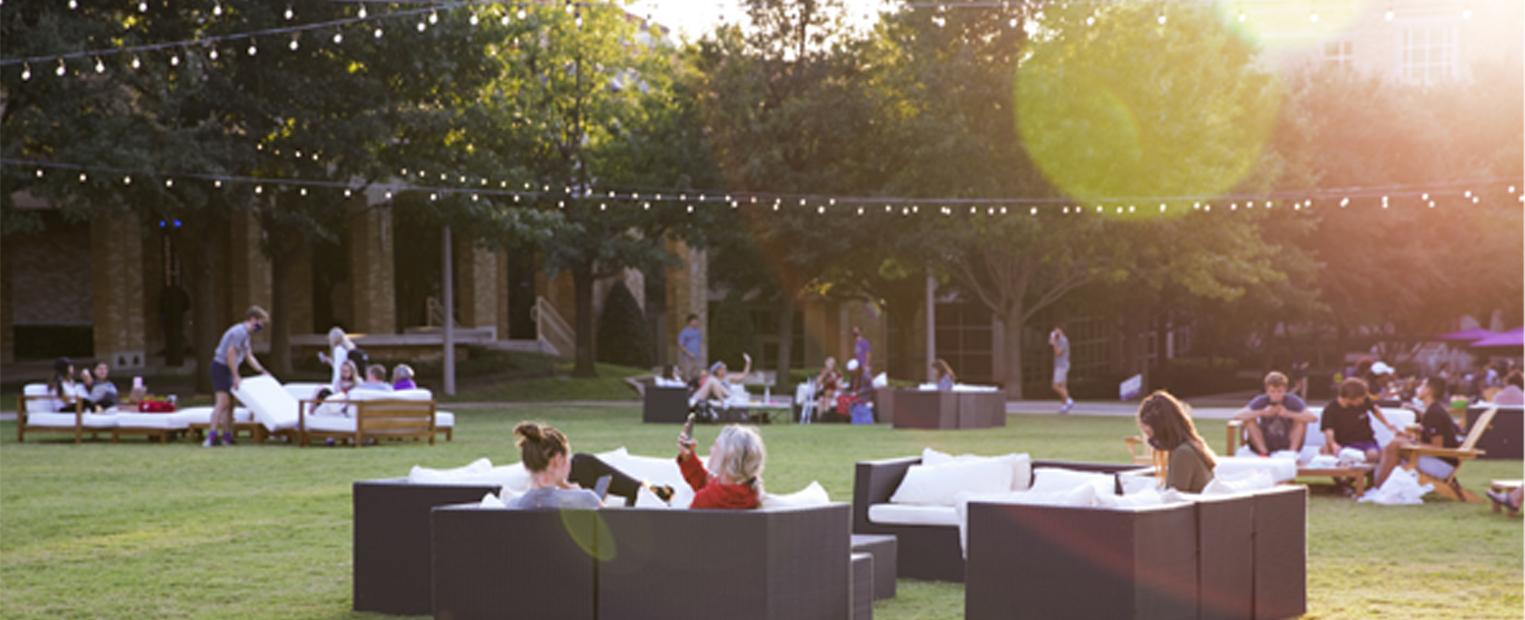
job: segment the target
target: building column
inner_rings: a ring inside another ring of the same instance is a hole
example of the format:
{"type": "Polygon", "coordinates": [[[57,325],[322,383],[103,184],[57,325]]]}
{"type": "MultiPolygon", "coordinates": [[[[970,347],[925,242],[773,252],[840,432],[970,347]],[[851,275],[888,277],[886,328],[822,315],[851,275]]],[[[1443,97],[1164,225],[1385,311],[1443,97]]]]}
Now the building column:
{"type": "Polygon", "coordinates": [[[711,335],[708,331],[708,307],[707,254],[704,250],[694,249],[680,242],[671,242],[668,249],[680,259],[680,265],[667,270],[667,307],[670,318],[665,341],[658,345],[669,352],[667,358],[673,360],[679,359],[677,348],[677,335],[686,325],[686,317],[691,314],[697,315],[704,330],[704,337],[701,342],[700,361],[707,365],[710,339],[711,335]]]}
{"type": "Polygon", "coordinates": [[[91,220],[91,262],[90,279],[92,294],[93,345],[95,357],[106,362],[115,368],[142,368],[146,362],[146,353],[142,267],[143,253],[143,230],[135,213],[111,212],[91,220]]]}
{"type": "Polygon", "coordinates": [[[498,313],[498,280],[502,279],[499,274],[497,257],[491,252],[482,248],[471,238],[457,238],[454,243],[455,270],[457,311],[460,317],[460,325],[470,328],[493,328],[497,325],[498,313]]]}
{"type": "Polygon", "coordinates": [[[371,334],[391,334],[397,332],[395,288],[393,215],[391,207],[360,202],[352,207],[347,234],[350,259],[350,300],[354,325],[348,327],[350,331],[371,334]]]}
{"type": "MultiPolygon", "coordinates": [[[[229,253],[230,282],[229,291],[232,314],[239,321],[248,307],[257,305],[269,311],[272,306],[271,265],[261,245],[263,229],[251,211],[240,211],[232,216],[229,253]]],[[[254,344],[260,348],[268,347],[268,337],[256,337],[254,344]]],[[[282,316],[274,320],[285,320],[282,316]]]]}
{"type": "Polygon", "coordinates": [[[509,267],[508,252],[501,250],[493,254],[493,260],[497,270],[497,274],[494,284],[497,303],[496,325],[497,331],[497,340],[510,340],[510,288],[508,280],[509,267]]]}

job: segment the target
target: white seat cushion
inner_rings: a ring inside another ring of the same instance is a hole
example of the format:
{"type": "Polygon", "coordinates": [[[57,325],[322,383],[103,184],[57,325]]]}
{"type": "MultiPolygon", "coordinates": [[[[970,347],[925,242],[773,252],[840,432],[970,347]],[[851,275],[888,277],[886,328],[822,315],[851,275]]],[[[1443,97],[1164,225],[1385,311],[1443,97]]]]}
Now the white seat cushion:
{"type": "Polygon", "coordinates": [[[1112,494],[1115,487],[1115,480],[1113,475],[1094,472],[1088,472],[1049,467],[1042,467],[1034,470],[1034,482],[1029,490],[1035,494],[1067,493],[1078,487],[1090,486],[1099,494],[1112,494]]]}
{"type": "Polygon", "coordinates": [[[319,390],[332,388],[329,384],[321,383],[299,382],[288,383],[283,385],[284,389],[296,399],[303,401],[315,399],[319,390]]]}
{"type": "MultiPolygon", "coordinates": [[[[158,414],[167,415],[186,426],[193,425],[205,426],[210,424],[213,407],[207,406],[201,406],[182,409],[170,414],[158,414]]],[[[240,424],[245,424],[253,422],[254,416],[250,410],[242,407],[234,407],[234,422],[240,424]]]]}
{"type": "Polygon", "coordinates": [[[996,456],[983,456],[971,454],[962,454],[956,456],[927,447],[923,449],[921,465],[934,466],[957,461],[985,460],[994,459],[1008,459],[1013,468],[1012,485],[1010,490],[1015,491],[1026,490],[1030,485],[1032,477],[1031,456],[1026,453],[1014,453],[996,456]]]}
{"type": "Polygon", "coordinates": [[[761,499],[761,507],[765,509],[770,508],[805,507],[826,505],[831,502],[828,494],[818,481],[812,481],[808,486],[801,490],[790,494],[776,495],[765,492],[761,499]]]}
{"type": "Polygon", "coordinates": [[[183,418],[178,418],[172,413],[120,413],[116,415],[118,428],[168,430],[186,429],[188,425],[183,418]]]}
{"type": "Polygon", "coordinates": [[[239,386],[234,392],[239,401],[253,411],[255,418],[271,432],[294,428],[298,425],[299,402],[270,375],[259,375],[242,379],[239,386]]]}
{"type": "Polygon", "coordinates": [[[913,465],[907,471],[899,486],[890,499],[890,503],[932,506],[954,507],[956,495],[962,492],[984,494],[1002,493],[1011,491],[1014,467],[1010,459],[980,459],[956,460],[938,465],[913,465]]]}
{"type": "Polygon", "coordinates": [[[868,512],[868,518],[871,523],[890,525],[912,525],[958,527],[960,523],[956,509],[952,506],[929,506],[886,503],[871,505],[868,512]]]}
{"type": "Polygon", "coordinates": [[[82,426],[91,429],[108,429],[117,426],[117,414],[87,414],[83,416],[82,426]]]}
{"type": "Polygon", "coordinates": [[[437,428],[453,428],[455,421],[454,413],[441,411],[436,411],[435,416],[435,424],[437,428]]]}
{"type": "Polygon", "coordinates": [[[1269,475],[1273,482],[1283,482],[1296,478],[1298,465],[1295,459],[1289,458],[1269,458],[1254,456],[1247,457],[1219,457],[1214,472],[1214,477],[1243,478],[1257,471],[1262,471],[1269,475]]]}
{"type": "Polygon", "coordinates": [[[333,416],[307,416],[306,421],[306,429],[310,431],[335,432],[347,432],[352,433],[356,431],[356,420],[352,418],[333,416]]]}
{"type": "Polygon", "coordinates": [[[32,428],[74,428],[76,416],[71,413],[67,414],[59,413],[29,413],[27,416],[27,427],[32,428]]]}

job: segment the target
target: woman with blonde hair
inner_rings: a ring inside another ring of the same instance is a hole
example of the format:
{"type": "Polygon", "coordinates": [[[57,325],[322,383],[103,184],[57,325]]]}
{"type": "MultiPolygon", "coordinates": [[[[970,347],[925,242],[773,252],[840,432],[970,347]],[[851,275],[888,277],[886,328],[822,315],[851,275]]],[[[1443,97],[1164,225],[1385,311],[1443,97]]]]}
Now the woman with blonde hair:
{"type": "Polygon", "coordinates": [[[1216,457],[1199,435],[1190,415],[1189,408],[1167,392],[1160,389],[1146,397],[1140,405],[1137,415],[1137,422],[1147,441],[1155,450],[1168,453],[1168,465],[1165,486],[1182,492],[1199,493],[1213,477],[1213,471],[1216,466],[1216,457]]]}
{"type": "Polygon", "coordinates": [[[348,389],[340,389],[341,375],[343,366],[349,361],[350,352],[357,347],[341,327],[335,326],[328,331],[328,345],[332,354],[319,353],[320,361],[330,365],[332,369],[331,380],[331,385],[334,390],[342,392],[348,389]]]}
{"type": "Polygon", "coordinates": [[[685,479],[696,493],[689,507],[695,509],[754,509],[759,507],[762,490],[762,476],[766,455],[762,438],[755,428],[737,425],[728,425],[721,430],[711,448],[707,465],[701,465],[694,451],[695,442],[687,434],[679,436],[679,453],[677,461],[685,479]]]}

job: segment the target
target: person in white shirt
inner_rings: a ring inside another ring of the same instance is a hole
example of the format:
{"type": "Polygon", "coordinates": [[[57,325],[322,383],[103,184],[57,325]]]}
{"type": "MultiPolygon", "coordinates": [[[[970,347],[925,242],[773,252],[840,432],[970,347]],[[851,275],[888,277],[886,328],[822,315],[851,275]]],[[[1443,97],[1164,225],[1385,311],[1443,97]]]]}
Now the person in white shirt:
{"type": "Polygon", "coordinates": [[[336,391],[348,391],[340,389],[341,374],[342,368],[349,359],[349,352],[357,347],[342,328],[335,326],[328,332],[328,343],[332,354],[319,353],[319,357],[322,362],[331,366],[331,387],[336,391]]]}

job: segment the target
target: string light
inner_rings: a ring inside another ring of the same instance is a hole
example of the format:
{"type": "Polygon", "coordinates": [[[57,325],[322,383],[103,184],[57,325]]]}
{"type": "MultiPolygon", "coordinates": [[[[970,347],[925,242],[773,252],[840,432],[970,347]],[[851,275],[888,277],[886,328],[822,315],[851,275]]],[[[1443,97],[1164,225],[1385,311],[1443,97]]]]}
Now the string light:
{"type": "Polygon", "coordinates": [[[333,35],[332,40],[334,44],[341,44],[343,40],[343,33],[337,32],[333,35]]]}
{"type": "Polygon", "coordinates": [[[82,171],[78,176],[79,183],[85,183],[88,179],[88,175],[82,171]]]}
{"type": "Polygon", "coordinates": [[[24,64],[24,66],[21,75],[21,79],[24,81],[29,81],[31,78],[31,70],[29,64],[24,64]]]}
{"type": "Polygon", "coordinates": [[[367,18],[368,14],[367,15],[367,10],[363,2],[360,6],[357,14],[358,18],[363,19],[367,18]]]}
{"type": "Polygon", "coordinates": [[[220,17],[223,13],[223,6],[219,3],[215,3],[213,10],[213,15],[220,17]]]}
{"type": "Polygon", "coordinates": [[[285,10],[283,15],[286,21],[292,20],[294,16],[294,11],[289,5],[285,10]]]}
{"type": "Polygon", "coordinates": [[[297,37],[293,36],[289,44],[289,49],[294,52],[299,49],[299,42],[297,37]]]}
{"type": "Polygon", "coordinates": [[[60,60],[55,70],[55,75],[61,77],[67,74],[67,68],[64,62],[60,60]]]}
{"type": "Polygon", "coordinates": [[[95,72],[98,74],[104,73],[105,69],[104,64],[98,56],[95,61],[94,68],[95,72]]]}
{"type": "Polygon", "coordinates": [[[250,57],[257,55],[257,48],[255,44],[251,43],[247,49],[247,53],[250,57]]]}
{"type": "Polygon", "coordinates": [[[137,6],[140,13],[146,13],[148,10],[148,3],[145,1],[140,1],[137,6]]]}
{"type": "Polygon", "coordinates": [[[180,63],[180,56],[177,54],[171,56],[170,61],[170,65],[173,67],[178,67],[180,63]]]}
{"type": "Polygon", "coordinates": [[[220,54],[218,50],[214,46],[208,53],[209,59],[214,61],[218,59],[220,54]]]}

